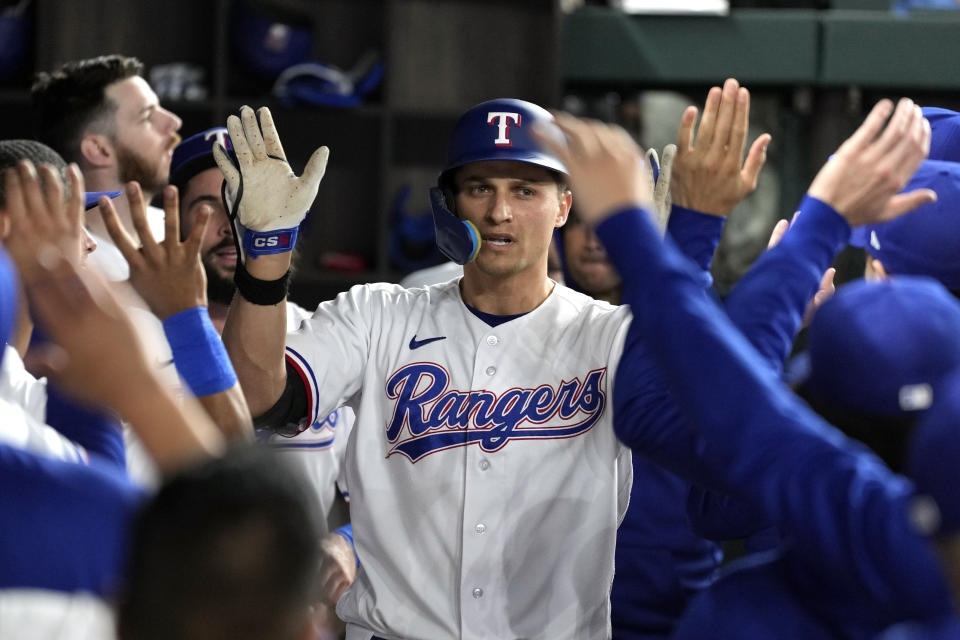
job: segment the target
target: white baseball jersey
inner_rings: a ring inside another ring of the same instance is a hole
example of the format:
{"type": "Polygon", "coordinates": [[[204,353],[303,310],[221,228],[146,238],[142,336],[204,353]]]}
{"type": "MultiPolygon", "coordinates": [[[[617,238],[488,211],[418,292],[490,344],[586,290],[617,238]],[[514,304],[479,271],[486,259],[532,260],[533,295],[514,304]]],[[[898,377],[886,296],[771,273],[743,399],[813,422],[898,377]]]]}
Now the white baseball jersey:
{"type": "Polygon", "coordinates": [[[361,567],[356,580],[339,602],[336,613],[348,623],[348,640],[378,637],[426,640],[497,638],[609,638],[609,610],[616,528],[625,510],[632,480],[629,452],[617,441],[612,426],[612,388],[630,317],[627,307],[613,307],[558,285],[536,310],[492,329],[465,307],[455,280],[418,290],[385,284],[361,285],[319,306],[313,317],[287,339],[287,357],[308,387],[309,422],[347,402],[357,413],[343,464],[351,498],[351,519],[361,567]]]}

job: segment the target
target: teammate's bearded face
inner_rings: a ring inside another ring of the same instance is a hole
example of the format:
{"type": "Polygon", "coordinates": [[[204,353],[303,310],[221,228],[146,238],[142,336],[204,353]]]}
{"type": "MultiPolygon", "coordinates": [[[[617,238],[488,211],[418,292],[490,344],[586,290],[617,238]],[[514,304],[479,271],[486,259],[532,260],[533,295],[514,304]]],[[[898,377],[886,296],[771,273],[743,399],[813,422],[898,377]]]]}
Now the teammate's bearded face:
{"type": "Polygon", "coordinates": [[[482,239],[480,250],[473,264],[482,272],[491,276],[507,276],[527,272],[546,272],[548,252],[554,228],[564,225],[572,200],[570,191],[561,191],[551,173],[543,167],[515,161],[485,161],[466,165],[458,170],[455,178],[457,191],[456,204],[458,216],[475,224],[482,239]]]}
{"type": "Polygon", "coordinates": [[[592,228],[580,221],[575,215],[571,215],[562,233],[566,265],[571,277],[587,294],[595,298],[605,300],[619,305],[619,297],[621,278],[610,262],[604,248],[592,228]]]}
{"type": "Polygon", "coordinates": [[[209,302],[229,305],[233,295],[235,287],[233,279],[237,261],[237,255],[233,239],[233,232],[221,199],[222,172],[215,167],[198,173],[185,184],[184,191],[180,194],[181,234],[185,238],[192,230],[203,204],[209,206],[213,211],[201,243],[201,260],[207,275],[209,302]]]}
{"type": "Polygon", "coordinates": [[[116,106],[113,140],[117,161],[118,176],[122,183],[134,180],[138,181],[145,192],[154,193],[167,184],[172,153],[181,138],[177,133],[182,123],[179,117],[160,106],[156,95],[142,77],[132,77],[111,84],[105,90],[105,94],[116,106]]]}

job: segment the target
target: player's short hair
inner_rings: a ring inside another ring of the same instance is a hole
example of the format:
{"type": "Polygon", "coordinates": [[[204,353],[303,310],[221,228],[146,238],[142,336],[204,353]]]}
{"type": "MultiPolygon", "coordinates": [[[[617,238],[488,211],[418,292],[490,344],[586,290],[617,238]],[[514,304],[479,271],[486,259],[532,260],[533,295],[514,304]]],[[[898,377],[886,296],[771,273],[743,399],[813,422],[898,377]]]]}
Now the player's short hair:
{"type": "Polygon", "coordinates": [[[301,477],[276,459],[278,454],[256,445],[243,447],[187,471],[165,484],[139,515],[134,526],[126,587],[120,600],[118,629],[123,640],[234,640],[295,637],[317,597],[317,565],[320,551],[317,518],[301,477]]]}
{"type": "Polygon", "coordinates": [[[112,136],[114,132],[113,116],[118,106],[105,96],[105,90],[110,84],[143,74],[144,66],[137,58],[112,54],[88,59],[68,62],[53,72],[41,72],[36,75],[31,91],[38,121],[38,138],[55,149],[70,161],[77,161],[80,157],[80,143],[84,134],[94,125],[99,133],[112,136]]]}
{"type": "Polygon", "coordinates": [[[53,166],[60,174],[61,178],[65,181],[67,164],[59,154],[48,146],[35,140],[15,139],[11,140],[0,140],[0,208],[6,207],[5,180],[2,176],[7,169],[15,167],[20,160],[29,160],[35,165],[45,163],[53,166]]]}

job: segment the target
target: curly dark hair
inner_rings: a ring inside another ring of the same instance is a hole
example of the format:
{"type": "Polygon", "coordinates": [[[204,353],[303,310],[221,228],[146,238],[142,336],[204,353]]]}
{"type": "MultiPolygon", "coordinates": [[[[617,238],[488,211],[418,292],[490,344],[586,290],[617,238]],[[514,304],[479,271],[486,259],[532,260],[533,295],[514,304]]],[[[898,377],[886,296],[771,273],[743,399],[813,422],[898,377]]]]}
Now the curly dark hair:
{"type": "Polygon", "coordinates": [[[69,62],[52,72],[41,72],[36,75],[31,91],[38,121],[38,139],[55,149],[69,161],[78,161],[80,157],[80,143],[84,134],[92,125],[96,125],[99,133],[113,136],[113,125],[112,116],[118,106],[106,97],[104,91],[107,86],[131,77],[143,75],[144,66],[137,58],[113,54],[69,62]]]}

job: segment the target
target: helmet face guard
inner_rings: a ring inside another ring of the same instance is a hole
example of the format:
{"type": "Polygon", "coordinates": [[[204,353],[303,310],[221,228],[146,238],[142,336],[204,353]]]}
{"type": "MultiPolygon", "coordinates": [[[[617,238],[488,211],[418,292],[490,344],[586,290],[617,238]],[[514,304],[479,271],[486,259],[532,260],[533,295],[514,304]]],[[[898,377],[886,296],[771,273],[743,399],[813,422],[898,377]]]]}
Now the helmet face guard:
{"type": "Polygon", "coordinates": [[[488,161],[512,161],[529,163],[564,174],[568,171],[559,159],[540,148],[533,137],[533,126],[538,123],[552,125],[553,117],[548,111],[532,103],[514,99],[497,99],[478,104],[466,112],[456,124],[448,150],[447,163],[438,180],[438,187],[431,190],[430,197],[439,249],[449,259],[459,264],[465,264],[475,258],[480,248],[480,236],[474,225],[457,217],[455,213],[453,176],[456,169],[470,163],[488,161]]]}

